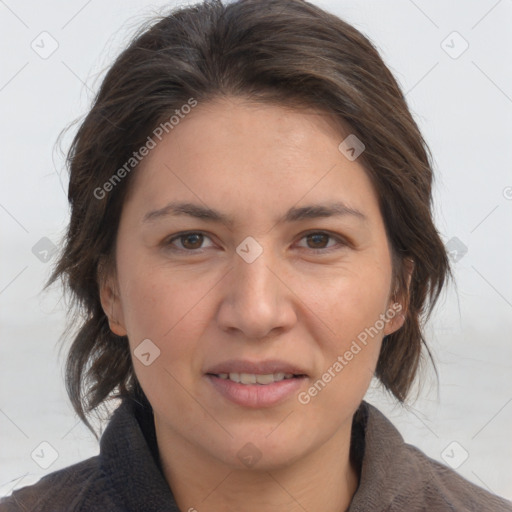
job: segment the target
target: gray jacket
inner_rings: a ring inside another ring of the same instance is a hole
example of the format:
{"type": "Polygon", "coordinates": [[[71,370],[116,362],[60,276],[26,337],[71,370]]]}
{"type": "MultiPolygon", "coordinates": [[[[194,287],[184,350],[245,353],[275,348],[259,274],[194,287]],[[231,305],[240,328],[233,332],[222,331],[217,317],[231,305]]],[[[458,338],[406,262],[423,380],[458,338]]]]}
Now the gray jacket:
{"type": "MultiPolygon", "coordinates": [[[[140,401],[126,398],[115,412],[101,438],[99,455],[45,476],[38,483],[17,490],[9,497],[0,500],[0,512],[180,512],[162,472],[159,460],[151,407],[145,398],[140,401]]],[[[451,469],[429,458],[413,446],[406,444],[397,429],[373,406],[363,401],[354,416],[352,432],[351,456],[360,470],[360,483],[347,512],[443,512],[448,511],[467,512],[512,512],[512,503],[496,496],[464,479],[451,469]]]]}

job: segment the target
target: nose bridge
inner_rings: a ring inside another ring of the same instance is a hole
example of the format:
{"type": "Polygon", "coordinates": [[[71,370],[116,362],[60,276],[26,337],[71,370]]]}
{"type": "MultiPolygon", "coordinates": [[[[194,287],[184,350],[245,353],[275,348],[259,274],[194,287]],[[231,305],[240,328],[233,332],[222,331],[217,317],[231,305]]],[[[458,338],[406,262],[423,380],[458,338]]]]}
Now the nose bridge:
{"type": "Polygon", "coordinates": [[[271,249],[264,248],[261,244],[253,239],[243,241],[237,248],[234,260],[234,267],[230,277],[220,310],[219,320],[224,328],[235,328],[243,332],[247,338],[262,338],[277,327],[283,328],[292,320],[291,307],[286,298],[286,288],[274,274],[279,272],[279,263],[274,256],[271,249]]]}
{"type": "MultiPolygon", "coordinates": [[[[257,256],[252,260],[248,260],[239,255],[238,260],[235,264],[235,282],[236,292],[241,295],[245,299],[256,301],[258,299],[271,302],[275,300],[278,292],[276,288],[275,277],[269,269],[276,265],[272,260],[269,248],[257,256]]],[[[249,251],[253,251],[252,247],[249,251]]]]}
{"type": "Polygon", "coordinates": [[[274,274],[268,269],[277,266],[268,247],[265,251],[262,246],[260,252],[255,246],[254,242],[249,241],[242,244],[237,249],[237,258],[235,261],[235,266],[233,278],[233,290],[239,304],[245,303],[255,311],[259,309],[263,310],[269,308],[275,309],[279,291],[274,274]],[[243,250],[247,251],[244,256],[243,250]]]}

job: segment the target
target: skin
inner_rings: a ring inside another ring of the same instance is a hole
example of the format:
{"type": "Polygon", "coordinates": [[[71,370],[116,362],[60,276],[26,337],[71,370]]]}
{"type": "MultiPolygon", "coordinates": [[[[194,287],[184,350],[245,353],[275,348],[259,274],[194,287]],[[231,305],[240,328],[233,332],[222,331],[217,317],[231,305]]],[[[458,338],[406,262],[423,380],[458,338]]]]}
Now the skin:
{"type": "Polygon", "coordinates": [[[231,97],[196,106],[143,160],[122,211],[117,240],[116,270],[101,283],[101,300],[113,332],[129,337],[135,373],[153,408],[159,451],[165,475],[181,511],[314,511],[339,512],[347,508],[360,480],[349,460],[351,419],[368,389],[377,361],[383,336],[401,328],[404,318],[397,314],[307,405],[300,404],[296,395],[273,407],[251,409],[229,402],[214,389],[202,372],[211,365],[233,358],[255,361],[278,358],[304,367],[309,375],[300,391],[307,390],[346,351],[361,332],[372,325],[394,304],[390,248],[374,188],[359,160],[349,161],[337,148],[345,136],[329,116],[310,110],[297,110],[231,97]],[[186,216],[163,216],[144,223],[146,213],[162,208],[172,200],[187,201],[219,210],[236,218],[233,226],[186,216]],[[364,220],[352,215],[326,217],[279,224],[274,221],[290,208],[339,201],[364,214],[364,220]],[[235,248],[248,236],[252,236],[264,251],[252,264],[241,258],[235,248]],[[146,338],[160,349],[160,356],[145,367],[132,352],[146,338]],[[262,457],[253,467],[246,467],[236,454],[250,441],[262,457]],[[201,237],[169,239],[182,231],[200,231],[201,237]],[[327,232],[334,236],[307,239],[310,232],[327,232]]]}

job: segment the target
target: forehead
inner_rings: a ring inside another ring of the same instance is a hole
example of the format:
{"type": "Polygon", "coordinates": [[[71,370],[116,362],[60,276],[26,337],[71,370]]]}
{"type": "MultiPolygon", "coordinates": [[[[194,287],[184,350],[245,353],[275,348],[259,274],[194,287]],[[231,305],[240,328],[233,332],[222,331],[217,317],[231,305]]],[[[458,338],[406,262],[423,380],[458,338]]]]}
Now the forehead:
{"type": "Polygon", "coordinates": [[[158,142],[136,171],[132,185],[133,199],[140,205],[161,207],[175,198],[200,200],[211,206],[212,197],[218,206],[231,204],[237,212],[254,209],[274,210],[282,203],[286,207],[304,198],[304,202],[344,200],[348,205],[376,202],[374,190],[362,164],[357,161],[349,161],[337,148],[346,135],[330,115],[310,109],[294,109],[279,105],[256,103],[237,98],[231,98],[198,105],[158,142]]]}

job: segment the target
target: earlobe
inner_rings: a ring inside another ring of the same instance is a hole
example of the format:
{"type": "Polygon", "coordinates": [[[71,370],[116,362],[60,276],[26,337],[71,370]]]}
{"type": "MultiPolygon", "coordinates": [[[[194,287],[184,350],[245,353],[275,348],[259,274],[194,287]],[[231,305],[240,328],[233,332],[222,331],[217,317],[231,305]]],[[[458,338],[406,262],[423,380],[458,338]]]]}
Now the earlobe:
{"type": "Polygon", "coordinates": [[[400,302],[394,302],[388,310],[386,314],[387,320],[386,325],[384,329],[384,335],[388,335],[393,333],[400,329],[405,323],[406,311],[400,302]]]}
{"type": "Polygon", "coordinates": [[[388,311],[386,315],[388,319],[384,332],[385,336],[391,334],[398,330],[405,324],[407,312],[409,307],[410,288],[414,267],[414,263],[412,259],[407,259],[402,262],[405,267],[406,281],[406,289],[401,291],[399,289],[399,284],[396,285],[391,302],[390,302],[388,311]]]}
{"type": "Polygon", "coordinates": [[[112,286],[109,282],[105,282],[100,285],[100,299],[103,310],[108,319],[110,330],[118,336],[126,336],[127,332],[124,323],[124,318],[122,313],[122,309],[119,297],[112,286]]]}
{"type": "Polygon", "coordinates": [[[127,335],[127,332],[124,326],[121,322],[114,319],[109,316],[108,318],[110,330],[115,334],[118,336],[122,337],[127,335]]]}

